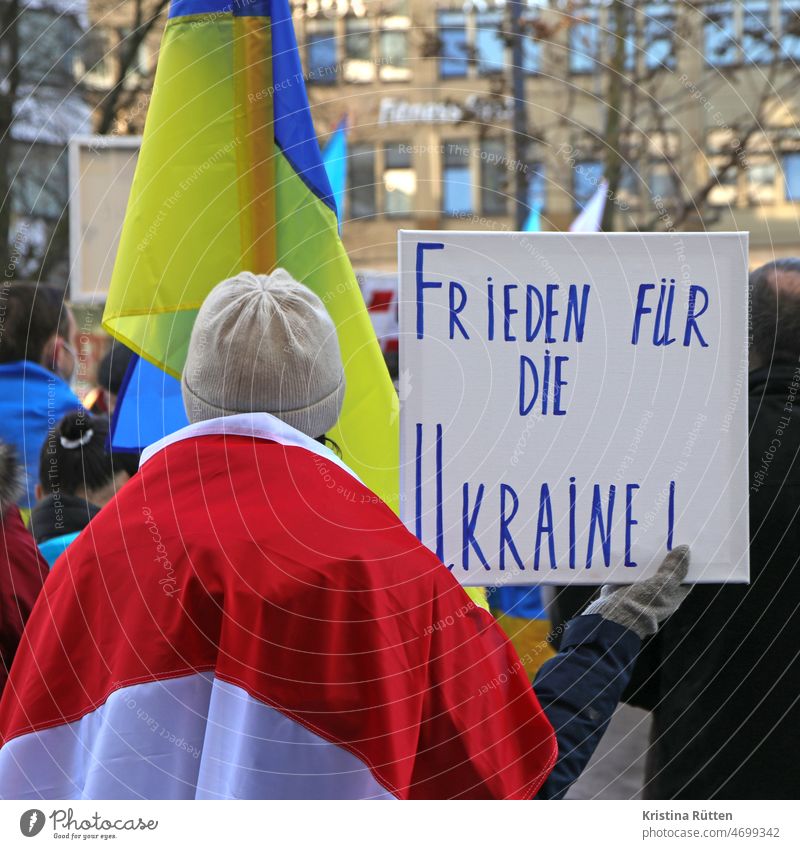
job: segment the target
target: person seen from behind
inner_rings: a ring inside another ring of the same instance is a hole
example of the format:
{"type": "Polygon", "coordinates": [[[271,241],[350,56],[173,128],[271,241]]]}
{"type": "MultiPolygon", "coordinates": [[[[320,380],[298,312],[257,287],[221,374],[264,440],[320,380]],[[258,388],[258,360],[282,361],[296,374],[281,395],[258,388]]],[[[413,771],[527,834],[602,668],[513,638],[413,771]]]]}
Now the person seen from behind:
{"type": "Polygon", "coordinates": [[[85,412],[73,412],[64,417],[48,435],[41,449],[39,471],[39,482],[36,487],[37,504],[31,512],[30,529],[50,567],[123,484],[135,473],[138,465],[138,456],[106,451],[109,429],[108,419],[103,416],[93,416],[85,412]]]}
{"type": "Polygon", "coordinates": [[[586,614],[570,622],[559,654],[542,667],[532,688],[517,654],[491,615],[473,603],[449,571],[324,443],[339,418],[345,395],[344,369],[334,326],[320,298],[280,268],[270,275],[241,274],[216,286],[203,303],[194,325],[181,385],[190,425],[144,451],[139,472],[100,513],[51,575],[26,632],[0,712],[0,796],[18,798],[555,798],[563,795],[590,758],[615,708],[642,642],[680,604],[689,559],[685,546],[671,552],[651,578],[636,586],[607,590],[586,614]],[[155,736],[136,716],[141,710],[169,734],[155,736]]]}
{"type": "Polygon", "coordinates": [[[107,351],[98,364],[96,386],[84,397],[84,403],[87,409],[94,414],[100,414],[105,413],[112,417],[115,409],[117,398],[121,390],[127,370],[133,354],[131,350],[121,343],[113,339],[107,351]]]}
{"type": "Polygon", "coordinates": [[[21,471],[17,463],[14,448],[0,441],[0,696],[4,690],[13,659],[17,651],[24,627],[42,587],[48,569],[29,531],[25,528],[16,502],[21,488],[21,471]]]}
{"type": "Polygon", "coordinates": [[[77,344],[77,325],[61,291],[51,286],[14,282],[0,285],[0,302],[4,308],[2,332],[0,336],[0,439],[14,448],[21,464],[24,480],[18,503],[26,516],[36,501],[35,492],[40,448],[52,426],[68,412],[82,409],[82,405],[69,385],[78,367],[77,344]]]}

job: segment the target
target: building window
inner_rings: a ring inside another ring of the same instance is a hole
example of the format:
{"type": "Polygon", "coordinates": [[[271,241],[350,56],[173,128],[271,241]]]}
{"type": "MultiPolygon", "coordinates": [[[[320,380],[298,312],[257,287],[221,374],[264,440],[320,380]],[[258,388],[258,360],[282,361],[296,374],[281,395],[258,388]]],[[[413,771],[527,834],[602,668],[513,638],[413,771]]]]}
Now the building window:
{"type": "Polygon", "coordinates": [[[384,198],[384,211],[387,216],[394,217],[407,217],[411,215],[416,191],[416,176],[413,166],[411,145],[403,143],[388,143],[384,151],[384,165],[383,176],[384,198]]]}
{"type": "Polygon", "coordinates": [[[705,47],[704,51],[707,64],[716,67],[730,67],[738,62],[738,53],[735,38],[734,7],[732,2],[710,4],[705,9],[704,33],[705,41],[705,47]]]}
{"type": "Polygon", "coordinates": [[[480,164],[481,174],[481,184],[480,189],[482,214],[489,216],[501,216],[507,214],[507,198],[510,188],[509,183],[513,178],[508,168],[508,162],[506,158],[505,143],[502,139],[484,139],[481,144],[481,160],[480,164]]]}
{"type": "Polygon", "coordinates": [[[522,67],[527,74],[536,74],[540,72],[541,68],[541,45],[539,41],[531,37],[525,37],[523,40],[523,58],[522,67]]]}
{"type": "Polygon", "coordinates": [[[470,163],[470,144],[468,140],[446,142],[444,146],[444,152],[442,182],[442,210],[445,215],[452,216],[470,215],[473,211],[472,182],[470,163]]]}
{"type": "Polygon", "coordinates": [[[598,24],[598,11],[593,9],[586,9],[578,17],[574,19],[569,29],[568,45],[569,49],[569,68],[572,74],[594,73],[597,64],[600,41],[600,30],[598,24]]]}
{"type": "Polygon", "coordinates": [[[467,41],[466,18],[462,12],[442,11],[438,15],[438,26],[440,46],[439,73],[441,78],[465,77],[468,71],[469,49],[467,41]]]}
{"type": "Polygon", "coordinates": [[[645,66],[648,71],[660,68],[674,69],[676,64],[674,46],[674,33],[676,22],[674,6],[664,3],[647,3],[643,9],[644,19],[643,38],[645,57],[645,66]]]}
{"type": "Polygon", "coordinates": [[[476,16],[475,44],[479,74],[484,75],[502,72],[506,66],[505,55],[505,44],[503,30],[503,15],[495,13],[481,13],[476,16]]]}
{"type": "Polygon", "coordinates": [[[675,173],[671,164],[666,162],[656,162],[651,165],[648,176],[648,189],[650,196],[654,201],[669,202],[675,198],[675,173]]]}
{"type": "Polygon", "coordinates": [[[115,78],[113,64],[110,60],[113,52],[111,33],[107,28],[95,26],[84,37],[81,42],[80,55],[76,57],[75,68],[75,79],[95,88],[107,88],[113,85],[115,78]]]}
{"type": "Polygon", "coordinates": [[[755,161],[751,160],[747,172],[747,202],[753,206],[766,206],[775,204],[777,197],[776,185],[777,173],[776,163],[772,160],[755,161]]]}
{"type": "Polygon", "coordinates": [[[743,11],[741,47],[746,61],[753,64],[765,64],[771,62],[774,54],[774,44],[770,19],[770,0],[758,0],[758,2],[743,2],[743,11]]]}
{"type": "Polygon", "coordinates": [[[639,207],[642,181],[638,171],[630,164],[624,162],[622,165],[616,194],[617,194],[618,205],[621,211],[625,212],[639,207]]]}
{"type": "Polygon", "coordinates": [[[601,162],[594,160],[585,160],[577,163],[573,171],[573,190],[574,204],[576,211],[581,211],[597,190],[603,177],[603,166],[601,162]]]}
{"type": "Polygon", "coordinates": [[[372,45],[372,22],[366,19],[348,18],[345,22],[345,32],[344,45],[345,51],[344,76],[345,82],[358,83],[367,83],[375,80],[375,64],[373,60],[372,45]]]}
{"type": "Polygon", "coordinates": [[[737,167],[724,168],[728,161],[724,159],[717,162],[712,161],[711,168],[711,175],[717,180],[708,195],[708,201],[711,206],[722,207],[732,207],[736,205],[738,192],[737,181],[737,167]]]}
{"type": "MultiPolygon", "coordinates": [[[[127,69],[127,82],[128,86],[135,86],[150,74],[151,64],[151,58],[149,48],[142,42],[136,52],[127,69]]],[[[116,49],[118,61],[122,59],[123,54],[127,53],[128,49],[128,40],[131,34],[131,30],[127,28],[122,28],[118,30],[118,41],[116,49]]]]}
{"type": "Polygon", "coordinates": [[[782,158],[782,166],[785,189],[785,197],[787,201],[794,202],[800,201],[800,153],[792,153],[784,154],[782,158]]]}
{"type": "MultiPolygon", "coordinates": [[[[21,4],[22,11],[16,22],[21,60],[18,69],[23,82],[34,81],[40,92],[44,87],[63,88],[65,93],[70,91],[75,83],[76,61],[78,57],[78,47],[82,33],[78,27],[76,18],[71,12],[59,12],[55,5],[42,4],[43,9],[30,8],[32,4],[21,4]]],[[[5,32],[0,40],[5,47],[5,32]]]]}
{"type": "Polygon", "coordinates": [[[388,21],[379,36],[380,76],[381,80],[392,82],[405,81],[410,78],[410,70],[408,66],[408,32],[405,26],[393,26],[388,21]]]}
{"type": "Polygon", "coordinates": [[[333,85],[337,80],[337,57],[334,21],[322,21],[314,19],[309,21],[307,25],[307,61],[309,82],[318,84],[333,85]]]}
{"type": "MultiPolygon", "coordinates": [[[[542,42],[536,37],[537,29],[537,21],[539,17],[539,9],[522,14],[522,30],[524,34],[522,42],[522,67],[527,74],[536,74],[541,71],[542,49],[542,42]]],[[[535,0],[531,5],[539,6],[546,5],[545,1],[535,0]]]]}
{"type": "Polygon", "coordinates": [[[788,0],[788,2],[781,2],[780,6],[781,18],[781,34],[780,47],[785,58],[800,62],[800,0],[788,0]]]}
{"type": "Polygon", "coordinates": [[[348,210],[350,219],[361,219],[373,217],[376,213],[375,168],[375,152],[372,144],[351,144],[348,160],[348,210]]]}

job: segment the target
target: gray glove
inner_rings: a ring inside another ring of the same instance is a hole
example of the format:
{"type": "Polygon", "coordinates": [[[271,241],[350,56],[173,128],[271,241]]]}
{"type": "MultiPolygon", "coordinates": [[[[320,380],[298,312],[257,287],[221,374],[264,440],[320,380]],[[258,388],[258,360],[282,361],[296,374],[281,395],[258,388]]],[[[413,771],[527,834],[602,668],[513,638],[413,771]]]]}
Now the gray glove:
{"type": "Polygon", "coordinates": [[[616,587],[604,586],[598,599],[593,602],[583,611],[583,615],[598,614],[605,618],[633,631],[642,639],[656,633],[659,624],[676,611],[690,589],[681,585],[687,574],[690,559],[688,546],[684,545],[671,550],[653,576],[637,584],[616,587]]]}

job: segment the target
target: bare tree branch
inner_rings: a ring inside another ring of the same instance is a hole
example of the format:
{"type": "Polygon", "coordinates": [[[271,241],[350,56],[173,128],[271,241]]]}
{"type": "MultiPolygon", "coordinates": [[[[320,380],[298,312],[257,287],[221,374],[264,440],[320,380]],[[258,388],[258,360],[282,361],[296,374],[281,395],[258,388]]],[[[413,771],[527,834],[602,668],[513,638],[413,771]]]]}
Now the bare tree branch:
{"type": "Polygon", "coordinates": [[[146,39],[158,22],[169,4],[169,0],[157,0],[149,11],[145,10],[145,0],[135,0],[133,25],[130,32],[119,46],[117,51],[119,60],[115,80],[112,86],[101,102],[97,129],[97,133],[103,135],[108,134],[112,129],[121,109],[125,104],[125,81],[135,65],[138,52],[146,39]]]}

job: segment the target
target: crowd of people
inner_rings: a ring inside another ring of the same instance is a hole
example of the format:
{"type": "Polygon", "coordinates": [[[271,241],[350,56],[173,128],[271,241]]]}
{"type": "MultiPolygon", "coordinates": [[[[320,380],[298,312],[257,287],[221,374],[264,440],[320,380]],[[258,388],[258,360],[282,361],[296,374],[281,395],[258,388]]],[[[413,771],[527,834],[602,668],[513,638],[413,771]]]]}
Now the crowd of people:
{"type": "Polygon", "coordinates": [[[18,282],[5,288],[0,343],[0,502],[3,539],[0,570],[0,798],[561,798],[584,769],[621,700],[646,707],[654,716],[644,795],[653,798],[794,797],[800,788],[795,728],[800,718],[797,653],[800,449],[800,260],[778,260],[751,273],[752,341],[750,356],[751,474],[769,446],[771,462],[751,490],[751,585],[685,587],[690,550],[684,544],[670,551],[653,577],[630,587],[559,591],[553,612],[556,652],[529,683],[522,663],[491,614],[473,603],[451,574],[348,469],[328,435],[337,421],[346,389],[335,329],[320,298],[281,269],[268,276],[243,273],[218,285],[200,307],[181,383],[189,425],[137,456],[109,448],[109,421],[128,361],[124,349],[114,345],[98,368],[98,388],[81,402],[70,386],[78,363],[75,319],[57,289],[18,282]],[[342,489],[361,498],[337,498],[342,489]]]}

